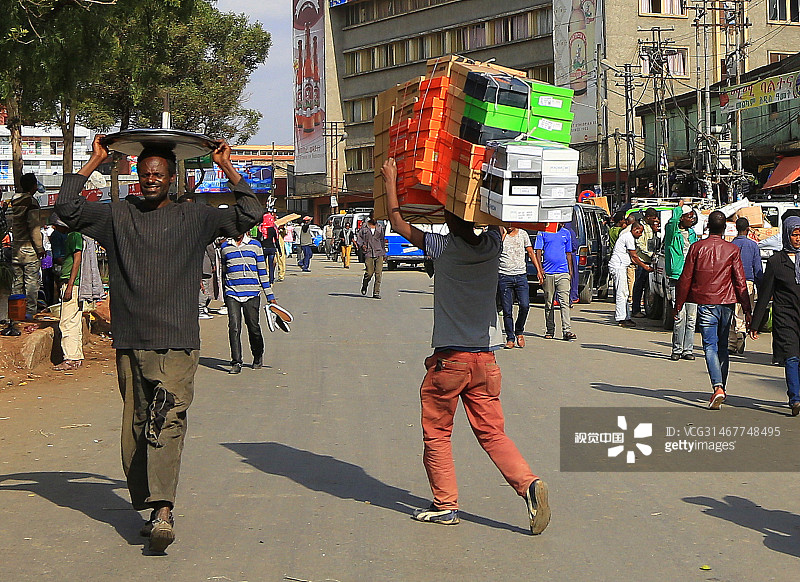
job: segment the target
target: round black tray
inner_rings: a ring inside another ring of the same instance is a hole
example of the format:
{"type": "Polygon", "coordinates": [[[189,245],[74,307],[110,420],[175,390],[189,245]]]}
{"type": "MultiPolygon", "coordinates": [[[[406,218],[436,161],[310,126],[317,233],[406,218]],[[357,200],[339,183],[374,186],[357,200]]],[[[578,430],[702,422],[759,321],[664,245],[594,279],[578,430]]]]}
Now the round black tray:
{"type": "Polygon", "coordinates": [[[165,148],[174,152],[177,159],[181,160],[203,156],[216,148],[215,142],[207,136],[180,130],[158,129],[133,129],[107,135],[102,142],[108,149],[132,156],[137,156],[147,147],[165,148]]]}

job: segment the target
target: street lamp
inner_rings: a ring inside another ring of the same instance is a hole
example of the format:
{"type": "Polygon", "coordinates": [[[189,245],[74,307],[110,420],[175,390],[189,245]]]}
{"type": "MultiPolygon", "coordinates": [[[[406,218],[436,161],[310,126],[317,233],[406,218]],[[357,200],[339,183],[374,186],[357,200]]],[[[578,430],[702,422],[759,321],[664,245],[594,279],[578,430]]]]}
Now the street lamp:
{"type": "Polygon", "coordinates": [[[330,193],[331,213],[334,213],[334,208],[338,208],[339,178],[339,160],[338,158],[339,144],[348,138],[345,129],[345,123],[342,121],[325,121],[323,134],[328,140],[330,155],[330,169],[329,173],[330,181],[330,193]]]}

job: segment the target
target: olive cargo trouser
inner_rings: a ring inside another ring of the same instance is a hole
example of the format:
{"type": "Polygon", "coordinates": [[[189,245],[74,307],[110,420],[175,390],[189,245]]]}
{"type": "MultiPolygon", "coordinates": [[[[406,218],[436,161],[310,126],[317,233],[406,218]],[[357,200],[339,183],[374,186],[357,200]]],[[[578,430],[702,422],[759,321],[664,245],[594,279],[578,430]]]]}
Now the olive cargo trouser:
{"type": "Polygon", "coordinates": [[[116,356],[119,387],[123,400],[123,411],[121,441],[122,460],[133,507],[138,510],[146,509],[159,501],[174,504],[187,422],[186,412],[193,399],[193,382],[199,359],[199,350],[180,349],[168,350],[144,350],[118,349],[116,356]]]}

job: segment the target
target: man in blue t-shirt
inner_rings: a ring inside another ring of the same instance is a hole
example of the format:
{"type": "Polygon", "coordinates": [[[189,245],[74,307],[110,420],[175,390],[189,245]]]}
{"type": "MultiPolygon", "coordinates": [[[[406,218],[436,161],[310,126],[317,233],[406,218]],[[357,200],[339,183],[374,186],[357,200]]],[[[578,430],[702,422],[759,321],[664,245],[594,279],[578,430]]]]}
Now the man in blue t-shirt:
{"type": "Polygon", "coordinates": [[[538,233],[534,244],[535,262],[539,283],[544,288],[545,300],[545,314],[546,332],[545,339],[552,339],[555,332],[554,299],[557,295],[560,308],[563,339],[567,341],[576,340],[576,335],[571,331],[570,312],[571,305],[570,296],[571,282],[573,269],[572,248],[572,239],[570,231],[559,224],[557,232],[553,233],[543,232],[538,233]]]}

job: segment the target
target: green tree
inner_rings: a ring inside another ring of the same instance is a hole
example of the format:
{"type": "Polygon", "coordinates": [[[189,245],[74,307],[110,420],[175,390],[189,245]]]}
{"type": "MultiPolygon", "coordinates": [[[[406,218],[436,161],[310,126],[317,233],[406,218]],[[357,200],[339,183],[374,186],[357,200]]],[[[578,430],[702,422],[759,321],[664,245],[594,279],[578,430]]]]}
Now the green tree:
{"type": "MultiPolygon", "coordinates": [[[[196,9],[190,20],[174,23],[170,31],[170,46],[175,49],[170,62],[171,69],[163,88],[169,95],[173,127],[236,141],[240,143],[246,142],[257,131],[261,113],[243,106],[244,90],[253,71],[266,60],[271,44],[271,36],[259,22],[250,22],[245,14],[222,13],[208,0],[197,1],[196,9]]],[[[160,115],[160,109],[151,107],[148,111],[143,111],[143,119],[156,120],[160,115]]]]}

